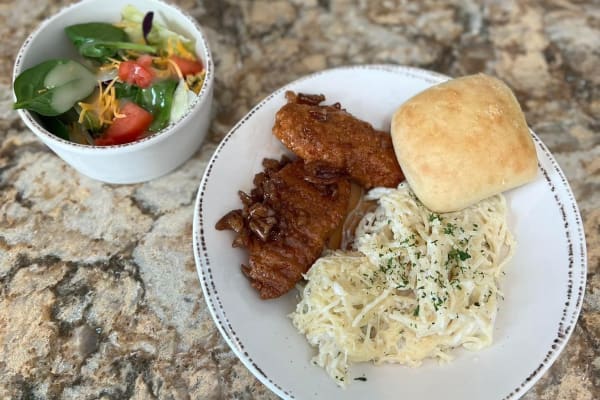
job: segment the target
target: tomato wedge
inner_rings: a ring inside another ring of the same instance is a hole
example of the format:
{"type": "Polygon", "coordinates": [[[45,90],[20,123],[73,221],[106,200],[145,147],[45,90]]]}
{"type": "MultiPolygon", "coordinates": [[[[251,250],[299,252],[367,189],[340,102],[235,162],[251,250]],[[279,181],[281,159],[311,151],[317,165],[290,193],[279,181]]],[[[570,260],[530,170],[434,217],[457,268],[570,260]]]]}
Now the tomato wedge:
{"type": "Polygon", "coordinates": [[[136,63],[144,67],[149,68],[152,66],[153,57],[150,55],[146,54],[142,54],[137,58],[136,63]]]}
{"type": "Polygon", "coordinates": [[[200,72],[204,69],[203,64],[199,61],[191,60],[180,57],[172,54],[169,58],[174,62],[175,62],[181,71],[183,76],[192,75],[196,74],[200,72]]]}
{"type": "Polygon", "coordinates": [[[145,88],[151,85],[155,75],[151,67],[151,58],[149,63],[147,59],[141,59],[141,61],[122,61],[119,66],[118,76],[121,81],[141,87],[141,88],[145,88]]]}
{"type": "Polygon", "coordinates": [[[103,136],[95,140],[95,145],[100,146],[104,146],[117,145],[132,142],[142,137],[151,124],[153,120],[152,114],[136,104],[131,102],[125,104],[119,112],[125,116],[121,118],[115,118],[112,123],[106,131],[103,136]]]}

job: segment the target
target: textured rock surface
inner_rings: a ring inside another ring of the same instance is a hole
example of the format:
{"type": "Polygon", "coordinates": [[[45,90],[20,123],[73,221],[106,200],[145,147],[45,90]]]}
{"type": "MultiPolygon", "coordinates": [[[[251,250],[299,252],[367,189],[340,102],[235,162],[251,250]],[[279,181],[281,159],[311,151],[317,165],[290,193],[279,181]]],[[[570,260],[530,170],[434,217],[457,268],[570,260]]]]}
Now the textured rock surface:
{"type": "Polygon", "coordinates": [[[39,398],[86,399],[104,398],[165,399],[276,398],[254,378],[232,354],[213,325],[196,276],[191,246],[191,224],[194,195],[207,162],[218,141],[254,104],[278,87],[309,72],[340,65],[367,63],[392,63],[419,66],[455,76],[482,71],[501,77],[514,88],[526,112],[528,122],[555,154],[571,183],[582,212],[588,243],[589,265],[588,284],[581,318],[567,347],[548,373],[523,397],[528,400],[570,399],[583,400],[600,399],[600,6],[597,1],[527,1],[471,0],[406,2],[401,0],[345,1],[340,0],[284,1],[176,1],[205,26],[216,62],[215,111],[209,140],[189,162],[168,176],[146,184],[119,186],[101,184],[79,175],[50,152],[28,131],[11,108],[11,72],[16,52],[28,33],[45,17],[67,4],[67,0],[4,1],[0,3],[0,282],[0,398],[28,399],[39,398]]]}

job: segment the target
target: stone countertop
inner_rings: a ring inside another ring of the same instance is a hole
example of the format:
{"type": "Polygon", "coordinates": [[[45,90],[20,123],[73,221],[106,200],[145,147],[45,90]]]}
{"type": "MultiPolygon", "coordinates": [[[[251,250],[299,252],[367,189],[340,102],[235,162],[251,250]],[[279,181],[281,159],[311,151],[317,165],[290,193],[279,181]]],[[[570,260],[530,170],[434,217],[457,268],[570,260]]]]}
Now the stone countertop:
{"type": "Polygon", "coordinates": [[[20,399],[158,398],[162,399],[275,398],[234,356],[215,328],[201,294],[191,247],[192,217],[195,194],[208,159],[223,135],[255,104],[273,90],[302,75],[333,66],[368,63],[390,63],[417,66],[456,76],[483,71],[502,78],[515,90],[531,126],[551,149],[570,181],[581,210],[587,236],[589,271],[583,310],[569,344],[549,371],[523,398],[529,400],[566,399],[587,400],[600,399],[600,7],[598,1],[487,1],[409,2],[399,0],[349,1],[326,0],[300,1],[176,1],[204,26],[215,58],[216,72],[214,119],[207,142],[194,157],[170,175],[141,185],[107,185],[85,178],[66,165],[28,131],[11,107],[11,71],[16,53],[23,40],[43,18],[57,11],[67,0],[0,1],[0,320],[0,398],[20,399]]]}

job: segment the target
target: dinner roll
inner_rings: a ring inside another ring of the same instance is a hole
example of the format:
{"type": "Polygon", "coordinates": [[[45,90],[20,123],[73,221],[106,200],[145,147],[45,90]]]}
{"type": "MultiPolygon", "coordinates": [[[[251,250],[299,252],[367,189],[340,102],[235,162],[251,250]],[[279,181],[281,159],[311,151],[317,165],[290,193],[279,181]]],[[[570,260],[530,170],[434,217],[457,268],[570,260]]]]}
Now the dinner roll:
{"type": "Polygon", "coordinates": [[[477,74],[456,79],[434,86],[416,95],[400,106],[393,116],[391,124],[391,133],[396,156],[410,186],[425,206],[436,212],[449,212],[462,209],[490,196],[521,185],[534,179],[537,172],[537,154],[522,111],[514,95],[508,86],[498,79],[482,74],[477,74]]]}

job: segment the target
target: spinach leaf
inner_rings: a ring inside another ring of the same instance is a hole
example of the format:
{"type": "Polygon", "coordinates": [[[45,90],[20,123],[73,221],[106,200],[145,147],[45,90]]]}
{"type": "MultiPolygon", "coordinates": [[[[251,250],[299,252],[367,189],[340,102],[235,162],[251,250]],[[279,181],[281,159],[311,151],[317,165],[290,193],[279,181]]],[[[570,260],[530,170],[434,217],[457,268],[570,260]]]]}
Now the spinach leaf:
{"type": "Polygon", "coordinates": [[[120,82],[116,81],[114,85],[115,89],[115,95],[117,99],[127,99],[135,102],[135,99],[141,89],[140,87],[133,85],[125,83],[120,82]]]}
{"type": "MultiPolygon", "coordinates": [[[[102,130],[103,126],[100,122],[100,120],[96,113],[92,112],[86,112],[81,123],[82,126],[92,134],[98,133],[102,130]]],[[[82,111],[78,108],[79,112],[82,111]]]]}
{"type": "Polygon", "coordinates": [[[156,132],[166,127],[169,123],[174,94],[178,82],[174,80],[164,80],[154,84],[147,88],[141,88],[137,86],[118,82],[114,84],[117,99],[126,99],[134,102],[149,112],[153,115],[153,121],[148,130],[156,132]]]}
{"type": "Polygon", "coordinates": [[[83,123],[79,123],[79,116],[81,111],[80,107],[76,105],[65,113],[57,117],[68,129],[68,140],[72,142],[81,144],[94,145],[94,141],[93,136],[97,134],[98,132],[92,130],[86,126],[86,120],[84,119],[83,123]]]}
{"type": "Polygon", "coordinates": [[[135,102],[139,105],[144,108],[152,114],[154,118],[149,130],[153,132],[156,132],[168,126],[174,91],[177,85],[177,81],[173,80],[163,80],[147,88],[141,89],[136,97],[135,102]]]}
{"type": "Polygon", "coordinates": [[[93,22],[91,23],[87,23],[68,26],[65,30],[66,33],[77,48],[90,42],[99,41],[119,42],[124,41],[128,41],[128,37],[124,30],[113,25],[106,23],[93,22]]]}
{"type": "Polygon", "coordinates": [[[13,87],[17,100],[12,107],[16,109],[26,109],[45,116],[54,116],[59,115],[67,111],[78,101],[90,95],[96,86],[96,77],[82,65],[74,61],[62,59],[55,59],[46,61],[22,72],[15,80],[13,87]]]}
{"type": "Polygon", "coordinates": [[[51,60],[40,64],[21,73],[15,80],[13,88],[18,101],[13,104],[13,109],[18,109],[23,108],[32,110],[27,106],[34,106],[41,115],[59,115],[50,107],[51,95],[53,94],[45,90],[44,80],[49,71],[56,66],[66,61],[64,60],[51,60]]]}
{"type": "Polygon", "coordinates": [[[76,109],[77,105],[66,112],[60,115],[59,117],[63,123],[67,125],[68,126],[73,124],[74,123],[78,123],[79,117],[79,111],[76,109]]]}
{"type": "Polygon", "coordinates": [[[156,53],[156,47],[133,43],[129,41],[127,33],[122,29],[107,23],[99,23],[93,22],[88,23],[73,25],[64,29],[69,38],[77,48],[80,54],[85,57],[103,60],[109,57],[114,57],[119,50],[134,50],[143,52],[156,53]]]}
{"type": "Polygon", "coordinates": [[[42,123],[46,129],[58,137],[68,141],[69,140],[69,129],[65,123],[61,119],[54,117],[42,117],[42,123]]]}

